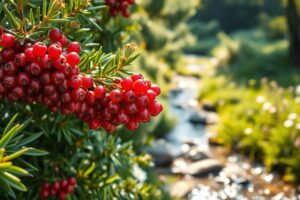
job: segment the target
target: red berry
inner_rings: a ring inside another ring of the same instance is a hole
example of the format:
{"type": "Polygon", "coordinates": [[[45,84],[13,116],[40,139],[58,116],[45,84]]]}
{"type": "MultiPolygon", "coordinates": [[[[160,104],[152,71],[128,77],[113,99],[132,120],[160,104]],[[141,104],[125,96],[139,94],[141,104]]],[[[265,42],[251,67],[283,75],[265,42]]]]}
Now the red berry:
{"type": "Polygon", "coordinates": [[[75,88],[73,89],[77,89],[81,86],[82,82],[81,77],[79,76],[73,76],[69,79],[69,83],[70,87],[75,88]]]}
{"type": "Polygon", "coordinates": [[[79,68],[77,67],[79,66],[74,65],[76,66],[71,66],[70,76],[71,75],[78,75],[80,72],[79,68]]]}
{"type": "Polygon", "coordinates": [[[18,68],[14,63],[13,61],[10,61],[6,63],[5,64],[3,67],[3,71],[4,69],[5,74],[13,75],[17,73],[18,69],[18,68]]]}
{"type": "Polygon", "coordinates": [[[13,88],[11,92],[11,94],[12,94],[16,97],[20,98],[24,95],[24,91],[22,87],[18,86],[17,86],[13,88]]]}
{"type": "Polygon", "coordinates": [[[101,125],[101,120],[96,118],[92,120],[89,122],[89,128],[94,130],[99,128],[101,125]]]}
{"type": "Polygon", "coordinates": [[[119,112],[120,106],[118,104],[110,102],[107,106],[108,111],[112,114],[117,114],[119,112]]]}
{"type": "Polygon", "coordinates": [[[148,107],[149,101],[149,100],[147,95],[143,95],[136,97],[135,101],[136,105],[140,108],[144,108],[148,107]]]}
{"type": "Polygon", "coordinates": [[[40,78],[40,82],[45,85],[47,85],[51,83],[51,77],[50,79],[51,75],[49,71],[45,71],[41,73],[40,78]]]}
{"type": "Polygon", "coordinates": [[[66,36],[62,34],[60,39],[59,42],[63,48],[64,47],[67,45],[67,40],[66,36]]]}
{"type": "Polygon", "coordinates": [[[51,42],[58,42],[60,39],[62,35],[60,30],[58,28],[54,28],[50,30],[48,35],[51,40],[53,41],[51,42]]]}
{"type": "Polygon", "coordinates": [[[15,56],[14,51],[13,49],[4,49],[1,54],[3,60],[5,61],[9,61],[14,59],[14,54],[15,56]]]}
{"type": "Polygon", "coordinates": [[[122,79],[120,78],[116,78],[114,81],[115,84],[121,84],[122,79]]]}
{"type": "Polygon", "coordinates": [[[13,47],[14,51],[19,53],[20,52],[22,51],[23,47],[20,42],[21,41],[15,41],[15,43],[13,47]]]}
{"type": "Polygon", "coordinates": [[[135,94],[134,91],[130,90],[128,91],[123,92],[122,96],[122,100],[123,99],[128,103],[130,103],[134,102],[135,98],[135,94]]]}
{"type": "Polygon", "coordinates": [[[50,57],[54,59],[58,59],[62,53],[62,49],[61,46],[56,43],[52,44],[48,47],[48,53],[50,57]]]}
{"type": "Polygon", "coordinates": [[[1,42],[0,42],[3,47],[8,48],[13,47],[15,43],[15,36],[9,33],[4,33],[6,34],[1,35],[1,42]]]}
{"type": "Polygon", "coordinates": [[[65,79],[63,83],[62,84],[57,86],[57,91],[60,93],[64,93],[69,89],[69,85],[67,80],[65,79]]]}
{"type": "Polygon", "coordinates": [[[23,53],[19,53],[15,55],[14,61],[15,65],[20,66],[21,66],[21,67],[26,65],[26,55],[23,53]]]}
{"type": "Polygon", "coordinates": [[[2,81],[3,86],[6,88],[12,88],[16,86],[16,77],[13,75],[8,75],[4,76],[4,77],[2,81]]]}
{"type": "Polygon", "coordinates": [[[29,61],[34,61],[34,57],[35,59],[33,52],[33,48],[29,47],[31,48],[27,48],[25,51],[26,60],[29,61]]]}
{"type": "Polygon", "coordinates": [[[51,80],[52,84],[56,85],[60,85],[64,83],[65,77],[65,76],[62,72],[58,71],[54,71],[51,75],[51,80]]]}
{"type": "Polygon", "coordinates": [[[119,103],[122,99],[122,95],[120,90],[116,89],[112,91],[111,90],[110,97],[111,101],[115,103],[119,103]]]}
{"type": "Polygon", "coordinates": [[[17,81],[18,85],[24,86],[29,84],[30,82],[30,77],[28,73],[24,72],[20,72],[17,77],[17,81]]]}
{"type": "Polygon", "coordinates": [[[65,200],[67,195],[65,192],[61,191],[59,193],[59,200],[65,200]]]}
{"type": "Polygon", "coordinates": [[[42,190],[41,197],[46,198],[50,196],[48,195],[50,195],[48,190],[42,190]]]}
{"type": "Polygon", "coordinates": [[[156,94],[153,90],[147,90],[147,93],[146,94],[150,102],[154,101],[157,95],[156,94]]]}
{"type": "Polygon", "coordinates": [[[71,75],[72,68],[67,62],[60,71],[63,73],[64,73],[65,76],[68,77],[71,75]]]}
{"type": "Polygon", "coordinates": [[[122,123],[127,123],[129,120],[129,118],[127,114],[123,111],[122,111],[118,113],[116,119],[117,122],[121,124],[122,123]]]}
{"type": "Polygon", "coordinates": [[[137,81],[139,79],[143,79],[144,78],[142,74],[136,73],[132,75],[131,78],[133,82],[137,81]]]}
{"type": "Polygon", "coordinates": [[[42,187],[45,191],[45,189],[49,189],[50,188],[50,184],[46,182],[45,183],[44,182],[42,187]]]}
{"type": "Polygon", "coordinates": [[[68,92],[64,93],[61,97],[61,99],[63,103],[67,103],[71,102],[72,98],[71,100],[71,96],[70,92],[68,92]]]}
{"type": "Polygon", "coordinates": [[[93,81],[91,77],[89,76],[82,76],[82,85],[83,87],[88,89],[92,87],[93,87],[93,81]]]}
{"type": "Polygon", "coordinates": [[[126,78],[128,77],[124,78],[123,78],[121,82],[122,89],[128,91],[126,90],[131,90],[132,88],[133,82],[131,78],[126,78]]]}
{"type": "Polygon", "coordinates": [[[40,61],[41,66],[45,69],[49,69],[53,66],[53,62],[51,58],[46,54],[40,61]]]}
{"type": "Polygon", "coordinates": [[[150,90],[154,91],[156,94],[156,96],[160,95],[161,91],[159,87],[155,84],[153,84],[150,88],[150,90]]]}
{"type": "Polygon", "coordinates": [[[40,65],[34,62],[32,63],[30,63],[29,66],[29,70],[30,74],[34,75],[35,76],[39,75],[41,73],[42,69],[40,65]]]}
{"type": "Polygon", "coordinates": [[[33,48],[33,54],[36,59],[39,57],[41,57],[41,58],[45,56],[47,51],[47,47],[44,43],[40,42],[38,42],[34,44],[32,48],[33,48]]]}
{"type": "Polygon", "coordinates": [[[125,124],[125,125],[128,130],[132,131],[137,129],[139,125],[139,122],[136,120],[130,120],[129,122],[125,124]]]}
{"type": "Polygon", "coordinates": [[[142,109],[144,110],[140,111],[138,115],[140,120],[143,122],[147,122],[150,121],[151,117],[151,114],[148,109],[142,109]]]}
{"type": "Polygon", "coordinates": [[[77,53],[73,52],[69,53],[68,53],[66,57],[68,63],[73,66],[79,64],[80,62],[80,57],[77,53]]]}
{"type": "Polygon", "coordinates": [[[127,0],[127,3],[131,5],[135,3],[135,0],[127,0]]]}
{"type": "Polygon", "coordinates": [[[125,112],[130,115],[133,115],[137,113],[138,112],[138,108],[137,108],[136,104],[132,103],[131,104],[127,104],[125,107],[125,112]]]}
{"type": "Polygon", "coordinates": [[[39,92],[41,88],[41,86],[40,81],[36,78],[32,79],[31,78],[30,87],[31,88],[33,92],[39,92]]]}
{"type": "Polygon", "coordinates": [[[130,16],[130,12],[129,12],[128,8],[124,8],[123,7],[122,12],[123,17],[128,18],[130,16]]]}
{"type": "Polygon", "coordinates": [[[75,52],[75,53],[79,54],[81,49],[80,44],[79,42],[71,42],[68,46],[67,51],[68,53],[75,52]]]}
{"type": "Polygon", "coordinates": [[[53,94],[56,90],[54,86],[52,85],[46,85],[43,87],[43,91],[47,96],[48,94],[48,96],[53,94]]]}
{"type": "Polygon", "coordinates": [[[106,89],[102,86],[99,86],[95,87],[94,91],[94,95],[96,99],[100,99],[100,98],[104,97],[104,96],[106,93],[106,89]]]}
{"type": "Polygon", "coordinates": [[[116,7],[110,7],[109,11],[112,16],[116,17],[119,13],[119,9],[116,7]]]}
{"type": "Polygon", "coordinates": [[[93,105],[95,103],[96,99],[94,95],[94,92],[93,91],[89,91],[87,92],[86,101],[89,105],[93,105]]]}
{"type": "Polygon", "coordinates": [[[74,100],[80,102],[84,101],[84,100],[86,96],[86,91],[84,89],[80,88],[76,89],[74,89],[71,94],[71,95],[73,99],[74,100]]]}
{"type": "Polygon", "coordinates": [[[60,69],[58,70],[62,70],[67,63],[66,64],[67,60],[66,57],[64,55],[60,55],[60,57],[58,59],[54,60],[54,64],[55,68],[60,69]]]}
{"type": "Polygon", "coordinates": [[[68,181],[64,179],[63,178],[60,182],[60,187],[65,188],[68,186],[68,181]]]}
{"type": "Polygon", "coordinates": [[[133,85],[133,90],[134,88],[135,92],[139,94],[147,92],[147,91],[150,87],[150,85],[148,81],[141,79],[139,79],[135,81],[133,85]]]}
{"type": "Polygon", "coordinates": [[[152,102],[149,106],[149,110],[152,116],[157,116],[163,109],[163,107],[159,102],[156,101],[152,102]]]}
{"type": "Polygon", "coordinates": [[[67,193],[72,193],[74,189],[75,188],[71,185],[68,185],[65,190],[67,193]]]}

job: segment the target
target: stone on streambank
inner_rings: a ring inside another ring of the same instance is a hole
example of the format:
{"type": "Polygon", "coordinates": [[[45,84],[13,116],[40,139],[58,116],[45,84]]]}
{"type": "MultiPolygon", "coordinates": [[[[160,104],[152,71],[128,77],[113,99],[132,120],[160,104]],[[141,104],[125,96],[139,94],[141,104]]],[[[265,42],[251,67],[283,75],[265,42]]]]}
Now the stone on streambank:
{"type": "Polygon", "coordinates": [[[193,124],[197,124],[208,125],[216,124],[218,120],[218,117],[216,113],[210,112],[203,112],[195,111],[190,115],[189,122],[193,124]]]}
{"type": "Polygon", "coordinates": [[[172,172],[175,173],[188,175],[197,176],[207,176],[212,173],[212,174],[216,174],[222,170],[223,166],[219,160],[211,158],[198,161],[194,162],[187,162],[185,159],[181,158],[177,158],[173,163],[172,172]]]}
{"type": "Polygon", "coordinates": [[[147,148],[146,151],[152,156],[156,167],[165,167],[170,166],[173,161],[173,157],[171,153],[171,149],[170,144],[168,144],[164,139],[161,139],[154,141],[151,147],[147,148]]]}

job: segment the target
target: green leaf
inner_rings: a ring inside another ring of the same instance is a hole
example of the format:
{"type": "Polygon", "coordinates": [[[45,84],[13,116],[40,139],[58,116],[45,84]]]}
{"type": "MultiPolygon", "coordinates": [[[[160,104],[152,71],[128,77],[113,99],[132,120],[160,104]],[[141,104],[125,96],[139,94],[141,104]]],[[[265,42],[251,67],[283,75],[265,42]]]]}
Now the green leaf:
{"type": "Polygon", "coordinates": [[[26,170],[17,166],[12,166],[7,169],[5,170],[8,172],[10,172],[17,175],[26,176],[31,174],[26,170]]]}
{"type": "Polygon", "coordinates": [[[96,165],[95,165],[94,161],[87,169],[84,173],[83,176],[86,177],[94,170],[96,165]]]}
{"type": "Polygon", "coordinates": [[[11,119],[7,125],[3,132],[2,137],[13,127],[13,123],[14,123],[18,115],[19,114],[15,114],[11,119]]]}
{"type": "Polygon", "coordinates": [[[108,178],[105,182],[106,184],[110,184],[114,182],[115,180],[119,179],[119,178],[118,174],[116,174],[108,178]]]}
{"type": "Polygon", "coordinates": [[[20,191],[25,191],[23,192],[27,191],[27,190],[26,186],[22,183],[21,184],[21,180],[17,177],[11,174],[12,173],[4,172],[0,172],[0,178],[4,178],[2,179],[12,187],[20,191]]]}
{"type": "Polygon", "coordinates": [[[1,163],[0,164],[0,169],[7,168],[11,166],[12,166],[12,162],[3,162],[1,163]]]}
{"type": "Polygon", "coordinates": [[[13,27],[17,29],[20,29],[21,24],[19,19],[14,16],[6,7],[7,6],[3,6],[3,8],[6,14],[8,15],[9,19],[10,22],[13,27]]]}
{"type": "Polygon", "coordinates": [[[30,151],[31,148],[25,148],[23,149],[22,149],[8,156],[6,156],[1,160],[8,161],[14,159],[23,155],[27,152],[30,151]]]}
{"type": "Polygon", "coordinates": [[[0,183],[1,189],[2,189],[12,197],[15,199],[16,199],[16,197],[14,191],[13,191],[8,183],[8,182],[5,181],[3,177],[0,176],[0,183]]]}
{"type": "Polygon", "coordinates": [[[25,145],[30,143],[34,141],[40,137],[40,136],[44,134],[41,132],[39,133],[37,133],[27,138],[26,138],[20,142],[14,147],[17,148],[25,146],[25,145]]]}
{"type": "Polygon", "coordinates": [[[31,148],[23,155],[38,156],[43,156],[48,154],[49,153],[45,151],[32,148],[31,148]]]}

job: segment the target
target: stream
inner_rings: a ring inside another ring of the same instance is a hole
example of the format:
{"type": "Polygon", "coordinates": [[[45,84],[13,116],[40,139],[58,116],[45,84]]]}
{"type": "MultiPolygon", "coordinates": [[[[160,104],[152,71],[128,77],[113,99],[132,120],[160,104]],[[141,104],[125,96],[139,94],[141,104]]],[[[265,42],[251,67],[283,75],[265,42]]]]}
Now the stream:
{"type": "MultiPolygon", "coordinates": [[[[190,76],[182,76],[178,75],[173,78],[174,88],[170,91],[169,100],[170,112],[177,120],[175,127],[162,139],[158,139],[148,151],[153,157],[156,166],[156,170],[161,180],[167,183],[167,189],[174,198],[179,199],[202,200],[225,200],[229,199],[236,200],[295,200],[300,198],[296,188],[283,182],[276,173],[269,173],[261,164],[253,162],[246,158],[238,154],[234,154],[224,147],[218,146],[213,146],[209,144],[209,138],[210,134],[208,130],[209,125],[217,123],[218,119],[217,114],[213,112],[205,111],[199,106],[197,99],[199,89],[200,79],[190,76]]],[[[194,70],[198,67],[192,61],[193,59],[188,58],[189,64],[194,70]]],[[[201,70],[201,65],[198,70],[201,70]]]]}

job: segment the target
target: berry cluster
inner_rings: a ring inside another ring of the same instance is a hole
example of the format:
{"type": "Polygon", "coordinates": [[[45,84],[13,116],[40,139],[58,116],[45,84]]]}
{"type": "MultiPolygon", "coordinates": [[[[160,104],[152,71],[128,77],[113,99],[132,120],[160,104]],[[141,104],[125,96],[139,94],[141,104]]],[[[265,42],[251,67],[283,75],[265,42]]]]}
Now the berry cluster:
{"type": "Polygon", "coordinates": [[[58,200],[65,200],[68,194],[74,193],[73,192],[77,182],[76,178],[72,177],[68,179],[63,179],[59,181],[56,181],[51,184],[47,183],[47,182],[43,184],[40,193],[40,199],[45,199],[52,196],[56,196],[60,199],[58,200]]]}
{"type": "Polygon", "coordinates": [[[49,33],[49,37],[52,41],[47,45],[41,42],[21,44],[14,36],[8,33],[2,33],[0,43],[3,47],[0,58],[0,99],[5,97],[10,101],[20,101],[28,104],[37,103],[45,105],[53,112],[59,111],[64,115],[69,115],[74,114],[80,119],[89,124],[90,129],[96,129],[102,127],[109,132],[113,132],[118,125],[124,124],[130,130],[136,129],[140,123],[149,121],[151,117],[159,114],[162,110],[162,105],[154,99],[161,93],[159,87],[155,85],[151,85],[150,81],[144,79],[142,75],[138,74],[134,74],[130,78],[116,79],[114,85],[108,90],[101,85],[96,85],[91,76],[81,74],[77,65],[80,61],[80,44],[77,42],[68,43],[66,36],[62,34],[59,29],[54,28],[49,33]]]}
{"type": "Polygon", "coordinates": [[[111,15],[115,17],[116,16],[121,12],[123,17],[127,18],[128,17],[130,16],[130,13],[128,8],[129,6],[134,4],[135,2],[135,0],[105,0],[106,3],[109,7],[109,11],[111,15]]]}

